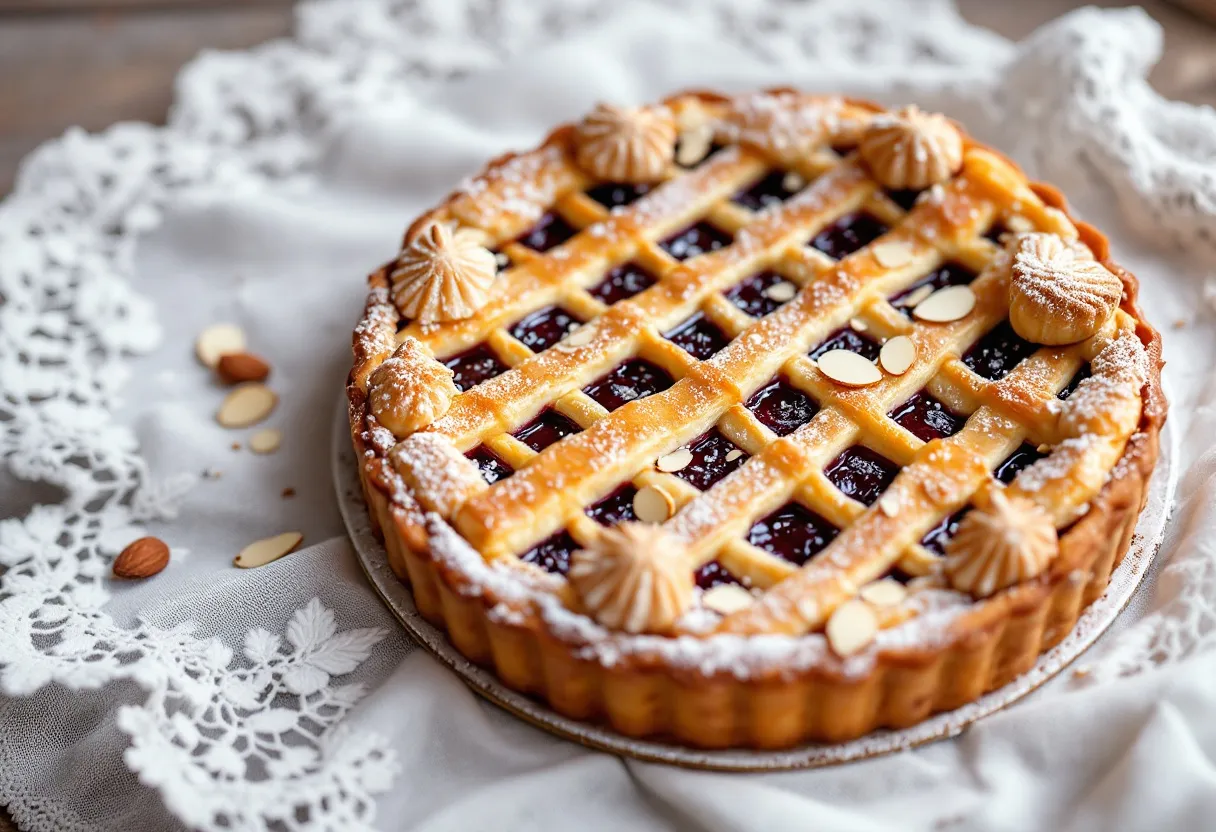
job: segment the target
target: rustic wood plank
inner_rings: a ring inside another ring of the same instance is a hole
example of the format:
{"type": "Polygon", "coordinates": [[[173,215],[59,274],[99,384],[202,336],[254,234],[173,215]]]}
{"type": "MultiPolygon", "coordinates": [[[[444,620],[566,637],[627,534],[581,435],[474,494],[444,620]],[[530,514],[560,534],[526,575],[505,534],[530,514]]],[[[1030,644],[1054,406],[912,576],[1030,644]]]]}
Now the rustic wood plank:
{"type": "MultiPolygon", "coordinates": [[[[1167,97],[1189,102],[1216,106],[1216,26],[1172,3],[1159,0],[1140,0],[1139,4],[1162,25],[1164,32],[1164,47],[1162,59],[1152,71],[1149,79],[1156,90],[1167,97]]],[[[956,0],[959,10],[968,21],[994,30],[1009,38],[1020,40],[1041,26],[1077,6],[1090,4],[1105,7],[1125,7],[1127,3],[1116,0],[1090,0],[1086,3],[1063,0],[1020,0],[1016,3],[995,3],[990,0],[956,0]]],[[[1190,0],[1198,4],[1216,5],[1216,0],[1190,0]]]]}
{"type": "Polygon", "coordinates": [[[226,6],[278,5],[283,6],[293,5],[294,0],[0,0],[0,13],[16,13],[39,14],[75,13],[92,11],[176,9],[193,6],[212,8],[226,6]]]}
{"type": "Polygon", "coordinates": [[[18,160],[43,141],[74,125],[97,131],[121,119],[162,123],[171,101],[173,80],[179,68],[204,48],[241,49],[290,33],[291,7],[272,3],[248,7],[184,8],[171,10],[100,12],[76,15],[5,16],[0,22],[0,112],[0,195],[10,190],[18,160]]]}

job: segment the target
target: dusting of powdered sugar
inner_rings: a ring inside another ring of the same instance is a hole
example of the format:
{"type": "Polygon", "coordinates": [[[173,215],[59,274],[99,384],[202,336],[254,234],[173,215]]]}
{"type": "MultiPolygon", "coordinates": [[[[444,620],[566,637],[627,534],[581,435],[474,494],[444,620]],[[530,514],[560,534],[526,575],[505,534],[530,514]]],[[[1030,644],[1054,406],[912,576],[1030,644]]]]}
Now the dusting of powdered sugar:
{"type": "Polygon", "coordinates": [[[558,145],[553,144],[528,153],[518,155],[490,170],[487,174],[467,180],[463,183],[453,204],[453,210],[459,213],[467,213],[475,223],[482,226],[501,221],[504,214],[520,222],[533,222],[539,219],[547,208],[556,200],[559,178],[555,173],[565,168],[564,150],[558,145]]]}
{"type": "Polygon", "coordinates": [[[1065,431],[1105,418],[1116,417],[1124,403],[1137,398],[1147,379],[1149,370],[1148,357],[1142,343],[1132,333],[1125,333],[1108,343],[1091,362],[1091,375],[1080,382],[1071,396],[1065,400],[1052,400],[1048,405],[1049,411],[1059,415],[1061,426],[1065,431]]]}
{"type": "Polygon", "coordinates": [[[838,98],[810,99],[802,95],[790,92],[770,93],[760,92],[738,96],[731,100],[731,113],[727,118],[715,125],[715,133],[719,139],[732,143],[746,143],[769,151],[782,158],[806,152],[840,131],[843,102],[838,98]]]}
{"type": "Polygon", "coordinates": [[[395,346],[396,316],[391,305],[388,290],[383,286],[375,286],[369,291],[365,313],[354,329],[355,337],[364,344],[367,352],[380,354],[393,352],[395,346]]]}
{"type": "MultiPolygon", "coordinates": [[[[433,512],[425,518],[432,553],[444,566],[469,579],[463,593],[473,596],[492,595],[497,603],[490,611],[496,620],[512,623],[525,622],[524,607],[540,615],[553,635],[574,646],[576,655],[611,667],[631,657],[660,657],[673,667],[691,669],[707,675],[727,673],[743,680],[774,670],[797,672],[830,661],[840,661],[832,652],[823,634],[742,636],[724,633],[705,637],[685,635],[672,638],[652,635],[632,635],[608,630],[591,619],[564,606],[556,592],[564,582],[556,575],[542,575],[511,568],[503,562],[488,563],[449,525],[433,512]]],[[[841,663],[843,671],[859,677],[869,672],[881,651],[943,645],[950,636],[950,624],[972,605],[967,595],[937,590],[914,593],[907,602],[913,615],[908,621],[879,632],[871,646],[841,663]]]]}
{"type": "Polygon", "coordinates": [[[1100,439],[1091,433],[1066,439],[1054,446],[1051,454],[1035,462],[1016,475],[1015,482],[1019,489],[1028,494],[1039,491],[1061,481],[1070,480],[1080,475],[1074,468],[1079,463],[1091,458],[1088,452],[1100,439]]]}

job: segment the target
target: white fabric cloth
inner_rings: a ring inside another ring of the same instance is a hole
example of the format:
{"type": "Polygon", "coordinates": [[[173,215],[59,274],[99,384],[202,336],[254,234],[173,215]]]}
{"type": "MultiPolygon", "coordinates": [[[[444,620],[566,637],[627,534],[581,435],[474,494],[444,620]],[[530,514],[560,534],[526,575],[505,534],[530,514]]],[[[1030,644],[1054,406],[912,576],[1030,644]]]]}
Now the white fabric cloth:
{"type": "Polygon", "coordinates": [[[1142,13],[1082,11],[1015,45],[962,23],[946,2],[686,3],[414,3],[339,0],[303,8],[299,38],[242,54],[205,56],[184,74],[169,128],[122,127],[97,138],[73,135],[34,156],[0,215],[0,420],[7,471],[0,494],[10,516],[0,527],[0,797],[23,829],[565,829],[575,822],[588,829],[1207,829],[1216,807],[1216,652],[1216,549],[1209,541],[1216,519],[1216,394],[1207,360],[1216,330],[1203,290],[1216,248],[1216,113],[1159,101],[1142,78],[1160,50],[1160,31],[1142,13]],[[477,700],[454,676],[410,645],[359,574],[335,508],[329,466],[330,419],[349,363],[349,332],[363,302],[362,275],[392,255],[405,222],[498,152],[536,143],[551,124],[579,115],[598,99],[645,102],[686,86],[745,90],[769,84],[836,90],[943,109],[1070,194],[1081,214],[1113,234],[1117,258],[1141,276],[1149,316],[1165,330],[1172,431],[1183,440],[1181,498],[1162,557],[1173,563],[1144,597],[1149,614],[1095,650],[1087,682],[1059,685],[977,724],[956,740],[844,767],[774,775],[709,774],[620,760],[554,739],[477,700]],[[228,449],[234,438],[211,418],[223,393],[190,354],[195,333],[220,319],[239,323],[273,366],[283,447],[272,457],[228,449]],[[144,532],[163,537],[175,550],[170,569],[150,582],[117,585],[104,577],[115,550],[144,532]],[[230,559],[248,541],[296,528],[311,547],[255,572],[232,569],[230,559]]]}

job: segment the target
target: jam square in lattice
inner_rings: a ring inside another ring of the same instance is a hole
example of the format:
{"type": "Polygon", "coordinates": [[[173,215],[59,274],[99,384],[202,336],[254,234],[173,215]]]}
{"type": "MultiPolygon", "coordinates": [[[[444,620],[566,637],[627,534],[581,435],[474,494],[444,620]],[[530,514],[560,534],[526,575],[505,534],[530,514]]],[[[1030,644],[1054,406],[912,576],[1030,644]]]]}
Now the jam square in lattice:
{"type": "Polygon", "coordinates": [[[693,458],[688,465],[676,472],[677,476],[699,489],[706,490],[743,465],[748,456],[715,428],[706,434],[690,443],[689,448],[693,458]]]}
{"type": "Polygon", "coordinates": [[[548,571],[564,575],[568,572],[572,553],[579,548],[577,542],[565,531],[558,533],[543,541],[527,552],[520,556],[520,560],[528,563],[532,563],[548,571]]]}
{"type": "Polygon", "coordinates": [[[615,490],[606,497],[586,509],[585,514],[603,525],[609,526],[622,522],[637,520],[632,503],[637,491],[631,484],[625,484],[615,490]]]}
{"type": "Polygon", "coordinates": [[[626,299],[652,286],[657,280],[640,266],[631,262],[628,262],[617,266],[608,271],[600,283],[588,290],[591,295],[606,305],[610,305],[626,299]]]}
{"type": "Polygon", "coordinates": [[[538,417],[521,428],[514,434],[516,438],[538,453],[550,445],[568,436],[580,432],[581,428],[573,421],[552,408],[546,408],[538,417]]]}
{"type": "Polygon", "coordinates": [[[707,360],[729,344],[730,339],[720,328],[702,314],[698,312],[663,336],[699,360],[707,360]]]}
{"type": "Polygon", "coordinates": [[[730,243],[732,238],[729,234],[706,222],[701,221],[684,230],[669,237],[660,243],[660,247],[677,260],[683,260],[722,248],[730,243]]]}
{"type": "Polygon", "coordinates": [[[499,360],[497,356],[488,345],[482,344],[448,359],[444,363],[453,373],[453,381],[458,389],[465,391],[482,382],[495,377],[508,370],[507,366],[499,360]]]}
{"type": "Polygon", "coordinates": [[[607,410],[612,411],[628,402],[661,392],[671,387],[674,381],[670,375],[653,363],[642,359],[633,359],[618,366],[606,375],[585,388],[584,392],[607,410]]]}
{"type": "Polygon", "coordinates": [[[487,448],[481,446],[466,455],[477,465],[483,479],[491,485],[511,475],[514,469],[487,448]]]}
{"type": "Polygon", "coordinates": [[[963,357],[964,364],[975,373],[989,380],[996,381],[1007,375],[1025,358],[1029,357],[1037,350],[1038,346],[1018,336],[1007,320],[995,328],[977,342],[963,357]]]}
{"type": "Polygon", "coordinates": [[[891,418],[918,438],[925,442],[950,436],[960,431],[966,422],[966,418],[952,412],[940,401],[925,391],[921,391],[890,412],[891,418]]]}
{"type": "Polygon", "coordinates": [[[519,242],[528,247],[542,253],[568,240],[576,234],[578,230],[572,226],[557,214],[550,212],[542,216],[536,225],[519,238],[519,242]]]}
{"type": "Polygon", "coordinates": [[[817,359],[829,351],[841,349],[856,353],[871,361],[877,360],[882,346],[876,341],[849,327],[845,327],[835,331],[809,353],[810,359],[817,359]]]}
{"type": "Polygon", "coordinates": [[[786,505],[754,524],[747,534],[750,543],[798,566],[802,566],[835,538],[840,531],[824,518],[797,503],[787,503],[786,505]]]}
{"type": "Polygon", "coordinates": [[[550,306],[536,311],[524,317],[511,328],[510,334],[534,352],[541,352],[551,347],[576,328],[582,321],[560,307],[550,306]]]}
{"type": "Polygon", "coordinates": [[[770,296],[772,287],[787,281],[775,272],[765,271],[748,278],[731,288],[726,294],[727,299],[748,315],[757,318],[764,317],[782,306],[787,301],[781,299],[782,295],[770,296]]]}
{"type": "Polygon", "coordinates": [[[788,435],[802,425],[810,421],[818,411],[818,406],[809,396],[794,388],[779,377],[757,391],[746,403],[746,407],[751,410],[758,420],[779,436],[788,435]]]}
{"type": "Polygon", "coordinates": [[[841,217],[834,223],[815,235],[809,245],[834,259],[841,259],[865,246],[885,233],[889,228],[881,221],[867,213],[855,212],[841,217]]]}
{"type": "Polygon", "coordinates": [[[759,211],[782,202],[797,191],[805,183],[796,174],[792,175],[784,171],[777,170],[769,173],[751,186],[741,191],[733,197],[733,201],[753,211],[759,211]],[[790,189],[787,185],[798,184],[799,187],[790,189]]]}
{"type": "Polygon", "coordinates": [[[895,478],[901,468],[877,452],[863,446],[857,445],[845,451],[828,465],[824,472],[827,478],[844,494],[866,505],[872,505],[895,478]]]}
{"type": "Polygon", "coordinates": [[[590,188],[586,193],[592,199],[608,208],[618,207],[630,204],[651,190],[651,185],[639,184],[608,183],[590,188]]]}

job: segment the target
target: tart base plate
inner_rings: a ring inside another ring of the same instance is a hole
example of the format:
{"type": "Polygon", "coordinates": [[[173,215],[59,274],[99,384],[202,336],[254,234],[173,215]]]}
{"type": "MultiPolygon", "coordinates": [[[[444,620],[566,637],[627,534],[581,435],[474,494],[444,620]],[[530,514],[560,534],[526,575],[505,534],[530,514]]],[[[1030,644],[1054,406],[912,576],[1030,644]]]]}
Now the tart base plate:
{"type": "Polygon", "coordinates": [[[442,663],[454,670],[475,693],[544,731],[589,748],[643,760],[701,770],[751,772],[769,772],[829,766],[889,754],[958,735],[972,723],[1019,700],[1043,686],[1088,649],[1111,627],[1152,571],[1172,508],[1177,476],[1175,438],[1169,423],[1162,429],[1160,458],[1150,483],[1149,495],[1127,553],[1110,578],[1107,591],[1088,607],[1066,639],[1041,655],[1033,668],[1005,686],[955,710],[936,715],[909,728],[877,732],[845,743],[805,745],[779,751],[743,749],[704,750],[624,736],[607,728],[565,717],[533,698],[508,688],[490,671],[468,660],[448,642],[443,631],[426,620],[417,610],[409,590],[391,570],[384,547],[374,535],[360,488],[356,459],[351,444],[345,394],[340,400],[331,443],[333,474],[339,508],[359,562],[373,588],[410,636],[442,663]]]}

